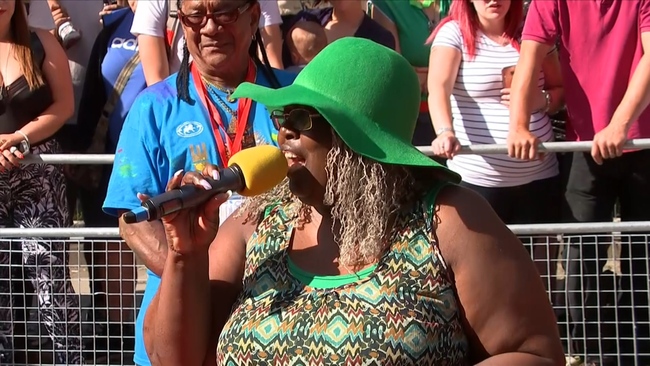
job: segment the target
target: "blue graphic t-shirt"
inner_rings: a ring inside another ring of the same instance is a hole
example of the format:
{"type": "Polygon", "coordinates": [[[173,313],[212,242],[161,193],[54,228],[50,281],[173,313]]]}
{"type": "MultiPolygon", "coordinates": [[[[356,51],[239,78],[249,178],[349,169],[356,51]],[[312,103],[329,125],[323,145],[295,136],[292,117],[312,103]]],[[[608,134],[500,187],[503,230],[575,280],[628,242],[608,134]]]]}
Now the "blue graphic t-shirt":
{"type": "MultiPolygon", "coordinates": [[[[115,156],[115,160],[106,198],[103,207],[108,214],[117,215],[120,210],[131,210],[141,205],[135,194],[141,193],[153,196],[163,193],[167,183],[175,172],[182,169],[186,171],[201,170],[207,163],[222,166],[228,163],[220,161],[214,133],[208,113],[195,88],[191,75],[189,84],[190,98],[195,101],[193,106],[177,98],[176,83],[177,75],[175,74],[165,80],[146,89],[137,97],[127,117],[121,132],[115,156]]],[[[267,144],[277,145],[277,132],[264,105],[254,103],[251,109],[248,126],[243,141],[243,148],[267,144]]],[[[160,284],[160,277],[148,270],[148,277],[144,295],[136,322],[136,341],[134,361],[138,365],[150,365],[145,349],[143,337],[143,325],[146,311],[160,284]]],[[[282,86],[292,84],[295,75],[276,69],[275,73],[282,86]]],[[[229,103],[225,94],[215,89],[209,93],[212,99],[217,94],[233,111],[237,111],[237,102],[229,103]]],[[[221,107],[219,102],[212,100],[219,110],[226,129],[230,130],[228,123],[232,117],[221,107]]],[[[256,85],[271,86],[262,71],[257,72],[256,85]]]]}
{"type": "MultiPolygon", "coordinates": [[[[115,22],[119,22],[110,37],[106,54],[102,63],[101,70],[107,97],[111,96],[113,89],[122,70],[128,62],[138,51],[137,38],[131,34],[130,29],[135,15],[130,8],[122,8],[103,17],[104,26],[110,26],[115,22]]],[[[146,86],[142,65],[139,62],[127,82],[118,102],[115,106],[109,119],[107,151],[115,151],[122,127],[128,112],[137,96],[146,86]]]]}

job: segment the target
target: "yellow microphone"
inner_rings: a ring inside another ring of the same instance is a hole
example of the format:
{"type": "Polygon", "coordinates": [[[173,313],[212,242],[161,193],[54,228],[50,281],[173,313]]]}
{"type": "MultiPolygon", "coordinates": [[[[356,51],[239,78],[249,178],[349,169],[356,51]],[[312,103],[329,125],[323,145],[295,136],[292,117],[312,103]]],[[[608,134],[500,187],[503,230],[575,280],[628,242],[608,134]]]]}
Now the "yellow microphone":
{"type": "Polygon", "coordinates": [[[288,164],[286,159],[280,149],[271,145],[262,145],[251,148],[242,150],[231,157],[228,163],[228,167],[239,167],[241,173],[243,188],[237,189],[231,189],[243,196],[255,196],[264,193],[268,191],[277,185],[287,176],[288,168],[288,164]]]}
{"type": "Polygon", "coordinates": [[[198,206],[217,194],[233,190],[243,196],[254,196],[267,192],[281,182],[287,175],[288,165],[285,157],[278,148],[270,145],[263,145],[243,150],[233,155],[228,163],[228,168],[220,170],[220,177],[216,180],[206,177],[205,178],[213,188],[207,189],[193,185],[185,185],[149,199],[142,203],[142,206],[125,213],[122,217],[127,224],[147,221],[153,221],[180,210],[198,206]]]}

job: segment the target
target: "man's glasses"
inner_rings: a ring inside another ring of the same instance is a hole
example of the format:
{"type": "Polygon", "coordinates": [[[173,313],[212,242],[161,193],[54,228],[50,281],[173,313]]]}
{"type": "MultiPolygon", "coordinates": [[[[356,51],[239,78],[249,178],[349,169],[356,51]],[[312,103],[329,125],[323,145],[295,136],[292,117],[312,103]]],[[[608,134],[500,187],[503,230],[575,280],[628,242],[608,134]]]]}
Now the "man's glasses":
{"type": "Polygon", "coordinates": [[[218,25],[224,25],[233,23],[237,21],[240,15],[250,8],[250,3],[247,3],[235,9],[227,11],[222,11],[210,13],[199,13],[185,14],[179,10],[178,12],[181,22],[188,27],[197,27],[201,28],[205,26],[210,18],[218,25]]]}
{"type": "Polygon", "coordinates": [[[278,110],[271,112],[271,118],[277,130],[280,130],[281,127],[286,127],[301,132],[310,130],[313,126],[312,119],[322,117],[321,115],[304,108],[295,108],[288,111],[278,110]]]}

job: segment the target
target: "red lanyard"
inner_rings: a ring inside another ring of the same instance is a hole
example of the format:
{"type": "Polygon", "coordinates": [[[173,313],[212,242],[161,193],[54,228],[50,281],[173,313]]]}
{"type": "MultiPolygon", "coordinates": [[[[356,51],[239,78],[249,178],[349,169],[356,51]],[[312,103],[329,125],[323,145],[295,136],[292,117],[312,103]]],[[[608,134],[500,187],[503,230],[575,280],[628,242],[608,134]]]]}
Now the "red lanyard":
{"type": "MultiPolygon", "coordinates": [[[[242,98],[238,99],[237,115],[233,117],[230,123],[236,123],[236,133],[233,140],[231,140],[220,114],[217,108],[208,97],[207,87],[194,63],[191,66],[191,71],[195,87],[207,110],[211,121],[221,160],[221,165],[227,165],[230,157],[242,149],[242,142],[247,126],[252,104],[252,100],[247,98],[242,98]],[[222,137],[226,137],[224,142],[222,137]]],[[[256,78],[256,69],[253,62],[250,58],[245,81],[254,83],[256,78]]]]}

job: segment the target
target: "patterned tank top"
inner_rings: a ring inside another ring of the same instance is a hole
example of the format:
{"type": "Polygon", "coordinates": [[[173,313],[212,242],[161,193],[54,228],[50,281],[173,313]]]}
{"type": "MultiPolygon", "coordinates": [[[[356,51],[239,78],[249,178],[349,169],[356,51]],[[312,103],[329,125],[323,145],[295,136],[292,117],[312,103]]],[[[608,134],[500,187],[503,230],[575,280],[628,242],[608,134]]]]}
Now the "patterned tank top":
{"type": "Polygon", "coordinates": [[[372,274],[355,282],[329,289],[311,288],[291,275],[288,264],[288,250],[293,230],[293,222],[282,205],[269,209],[248,243],[242,292],[234,305],[232,313],[220,336],[217,351],[217,364],[221,366],[270,365],[278,366],[363,365],[401,366],[412,365],[466,365],[468,349],[467,340],[462,328],[454,287],[444,261],[432,235],[433,203],[438,190],[437,188],[411,212],[400,216],[393,243],[380,260],[372,274]]]}

